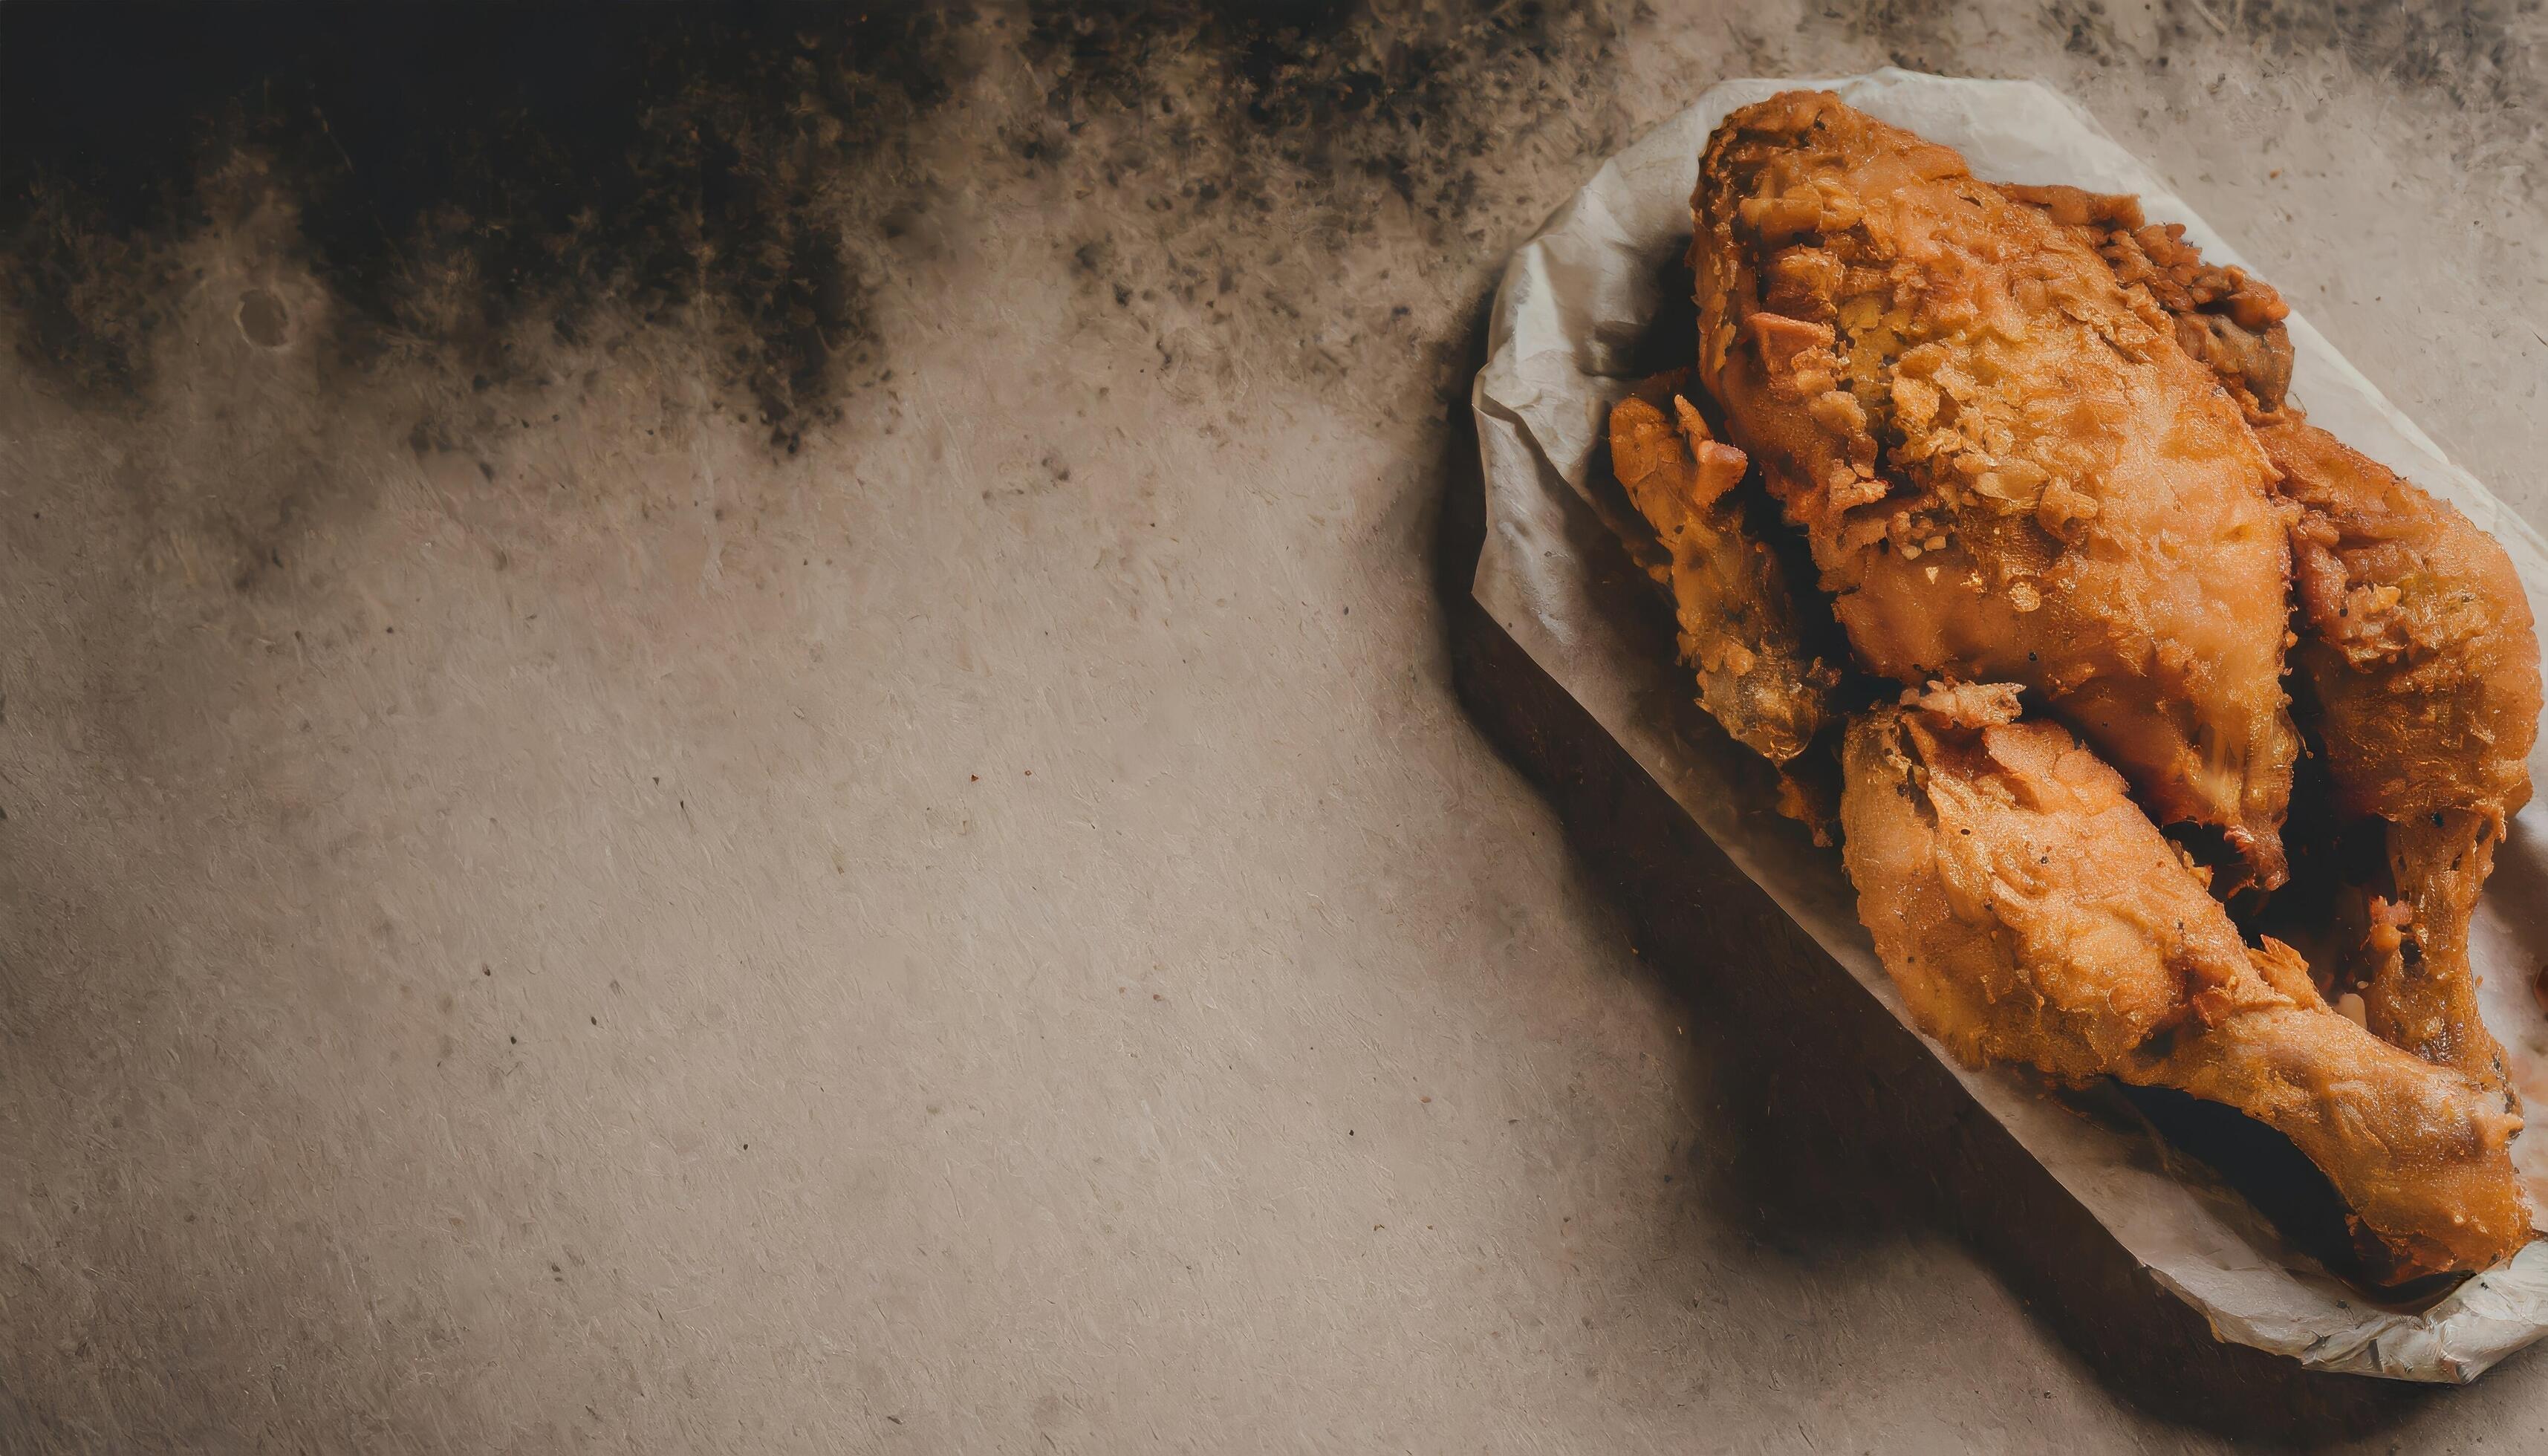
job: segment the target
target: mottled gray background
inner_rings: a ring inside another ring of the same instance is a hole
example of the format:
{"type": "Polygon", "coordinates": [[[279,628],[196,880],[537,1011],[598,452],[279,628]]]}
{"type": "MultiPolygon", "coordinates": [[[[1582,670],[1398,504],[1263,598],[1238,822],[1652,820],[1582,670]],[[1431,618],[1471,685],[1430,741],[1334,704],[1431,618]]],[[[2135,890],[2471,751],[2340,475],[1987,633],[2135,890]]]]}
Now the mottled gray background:
{"type": "MultiPolygon", "coordinates": [[[[8,248],[0,279],[0,1447],[33,1450],[2205,1449],[2258,1422],[2174,1410],[2077,1354],[1961,1244],[1854,1170],[1867,1150],[1791,1136],[1760,1081],[1731,1073],[1698,966],[1657,971],[1537,797],[1457,707],[1428,561],[1449,428],[1498,263],[1606,154],[1721,77],[1908,67],[2048,80],[2165,173],[2447,449],[2543,524],[2542,19],[2535,4],[1773,3],[1738,5],[1014,9],[638,24],[594,57],[583,15],[522,38],[486,17],[312,40],[313,18],[94,24],[0,8],[8,248]]],[[[2535,1450],[2548,1440],[2548,1363],[2525,1357],[2465,1392],[2374,1402],[2344,1426],[2368,1450],[2535,1450]]]]}

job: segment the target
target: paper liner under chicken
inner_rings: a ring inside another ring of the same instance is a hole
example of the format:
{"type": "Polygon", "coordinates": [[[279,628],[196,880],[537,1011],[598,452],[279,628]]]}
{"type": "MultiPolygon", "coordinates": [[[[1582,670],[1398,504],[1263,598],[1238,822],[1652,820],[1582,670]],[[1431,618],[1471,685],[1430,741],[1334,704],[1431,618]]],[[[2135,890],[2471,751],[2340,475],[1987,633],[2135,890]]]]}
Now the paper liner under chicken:
{"type": "Polygon", "coordinates": [[[2272,496],[2273,472],[2241,416],[2152,301],[2124,291],[2111,265],[2077,231],[1974,179],[1955,151],[1875,122],[1823,93],[1790,92],[1734,113],[1709,140],[1693,205],[1700,379],[1799,528],[1860,660],[1885,678],[2019,682],[2126,772],[2162,821],[2215,825],[2264,887],[2285,877],[2279,836],[2298,745],[2281,686],[2290,509],[2272,496]]]}
{"type": "Polygon", "coordinates": [[[2487,1086],[2385,1045],[2326,1005],[2298,956],[2272,940],[2251,949],[2188,864],[2129,796],[2124,779],[2055,722],[2017,720],[2017,687],[1968,685],[1933,691],[1911,706],[1874,709],[1852,724],[1845,753],[1845,857],[1864,920],[1916,1024],[1967,1063],[2022,1062],[2073,1083],[2110,1075],[2132,1084],[2168,1087],[2233,1108],[2279,1131],[2320,1169],[2346,1205],[2365,1274],[2379,1284],[2495,1265],[2528,1240],[2531,1223],[2506,1148],[2520,1122],[2487,1086]]]}

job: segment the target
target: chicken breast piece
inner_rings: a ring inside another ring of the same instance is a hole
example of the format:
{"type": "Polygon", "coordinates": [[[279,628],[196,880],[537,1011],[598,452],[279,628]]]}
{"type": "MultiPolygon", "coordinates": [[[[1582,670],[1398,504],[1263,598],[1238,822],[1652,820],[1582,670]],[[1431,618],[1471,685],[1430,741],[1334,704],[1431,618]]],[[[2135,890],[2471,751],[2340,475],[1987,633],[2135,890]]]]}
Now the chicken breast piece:
{"type": "Polygon", "coordinates": [[[2346,1205],[2366,1275],[2379,1284],[2496,1265],[2528,1241],[2530,1219],[2507,1153],[2520,1122],[2488,1087],[2388,1046],[2326,1006],[2298,956],[2271,940],[2250,949],[2193,869],[2130,798],[2124,779],[2057,723],[2016,720],[2016,690],[1966,687],[1874,711],[1852,723],[1845,752],[1845,859],[1866,924],[1916,1024],[1967,1063],[2024,1062],[2069,1082],[2109,1075],[2228,1105],[2281,1132],[2323,1172],[2346,1205]]]}
{"type": "Polygon", "coordinates": [[[1752,455],[1790,520],[1803,529],[1850,643],[1872,671],[1910,684],[1936,678],[2021,682],[2124,771],[2163,821],[2216,825],[2261,886],[2285,877],[2279,839],[2298,743],[2280,683],[2290,549],[2272,470],[2240,414],[2149,298],[2128,294],[2086,237],[1971,176],[1956,152],[1868,119],[1824,93],[1790,92],[1734,113],[1709,140],[1693,205],[1702,385],[1721,403],[1732,441],[1752,455]]]}
{"type": "Polygon", "coordinates": [[[1794,592],[1779,555],[1749,525],[1738,490],[1749,464],[1741,451],[1714,440],[1697,410],[1683,394],[1685,371],[1647,379],[1614,407],[1610,418],[1611,459],[1617,478],[1668,553],[1670,563],[1657,569],[1675,601],[1681,662],[1697,674],[1700,704],[1737,740],[1776,765],[1791,763],[1838,714],[1833,701],[1842,677],[1821,651],[1829,617],[1821,601],[1794,592]]]}

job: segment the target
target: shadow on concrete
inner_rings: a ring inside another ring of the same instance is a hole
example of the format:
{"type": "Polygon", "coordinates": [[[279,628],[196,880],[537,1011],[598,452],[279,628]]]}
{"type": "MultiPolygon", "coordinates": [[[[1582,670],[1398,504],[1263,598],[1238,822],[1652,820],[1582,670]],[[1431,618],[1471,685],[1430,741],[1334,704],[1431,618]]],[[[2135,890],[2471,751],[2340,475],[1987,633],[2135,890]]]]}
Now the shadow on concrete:
{"type": "MultiPolygon", "coordinates": [[[[2435,1388],[2308,1371],[2292,1361],[2216,1339],[2200,1315],[2162,1288],[1935,1060],[1929,1052],[1756,886],[1566,691],[1544,675],[1469,593],[1486,527],[1476,430],[1465,397],[1451,405],[1434,567],[1458,693],[1497,750],[1551,799],[1589,872],[1631,918],[1643,956],[1686,1010],[1699,1070],[1724,1113],[1713,1131],[1734,1140],[1714,1203],[1767,1243],[1787,1249],[1874,1239],[1910,1225],[1945,1230],[1965,1240],[2114,1394],[2159,1416],[2234,1437],[2306,1443],[2364,1436],[2400,1421],[2442,1393],[2435,1388]]],[[[1487,313],[1480,305],[1467,343],[1466,378],[1484,363],[1487,313]]],[[[1670,650],[1669,614],[1658,605],[1658,640],[1670,650]]]]}

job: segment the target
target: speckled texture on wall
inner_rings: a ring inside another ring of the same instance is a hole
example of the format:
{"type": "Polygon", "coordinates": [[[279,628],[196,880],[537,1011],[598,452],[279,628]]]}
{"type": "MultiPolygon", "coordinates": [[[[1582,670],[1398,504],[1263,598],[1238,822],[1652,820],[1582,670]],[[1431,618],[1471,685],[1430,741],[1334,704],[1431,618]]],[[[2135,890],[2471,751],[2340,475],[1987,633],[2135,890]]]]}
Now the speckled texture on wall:
{"type": "MultiPolygon", "coordinates": [[[[1499,261],[1606,153],[1721,76],[1919,68],[2046,78],[2161,169],[2451,453],[2543,524],[2536,399],[2548,350],[2540,16],[2533,5],[1882,4],[1000,8],[514,19],[446,8],[330,32],[308,9],[95,19],[0,8],[0,1447],[12,1449],[2200,1449],[2218,1435],[2068,1345],[1835,1128],[1796,1119],[1711,1016],[1704,966],[1648,966],[1614,899],[1455,703],[1428,557],[1452,411],[1499,261]]],[[[2342,1419],[2364,1449],[2533,1449],[2548,1431],[2548,1374],[2529,1356],[2447,1398],[2385,1395],[2342,1419]]]]}

